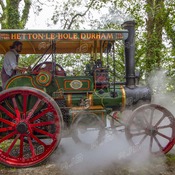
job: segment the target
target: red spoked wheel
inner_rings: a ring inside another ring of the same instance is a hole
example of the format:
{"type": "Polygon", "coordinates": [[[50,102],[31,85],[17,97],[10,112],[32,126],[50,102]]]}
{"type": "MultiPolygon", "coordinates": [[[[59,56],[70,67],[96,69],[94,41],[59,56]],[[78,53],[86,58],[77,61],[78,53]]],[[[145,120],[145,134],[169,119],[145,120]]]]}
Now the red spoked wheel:
{"type": "Polygon", "coordinates": [[[8,166],[15,167],[27,167],[35,165],[42,162],[51,155],[58,145],[61,138],[61,130],[62,118],[60,110],[55,101],[47,94],[39,90],[33,88],[27,87],[19,87],[17,88],[12,88],[4,91],[0,93],[0,163],[8,166]]]}
{"type": "Polygon", "coordinates": [[[139,148],[142,150],[148,151],[149,153],[157,155],[165,154],[171,150],[175,143],[175,121],[174,117],[170,111],[169,111],[165,108],[159,105],[153,104],[145,104],[147,105],[143,105],[138,108],[134,110],[131,116],[128,121],[125,131],[126,137],[130,144],[139,148]]]}

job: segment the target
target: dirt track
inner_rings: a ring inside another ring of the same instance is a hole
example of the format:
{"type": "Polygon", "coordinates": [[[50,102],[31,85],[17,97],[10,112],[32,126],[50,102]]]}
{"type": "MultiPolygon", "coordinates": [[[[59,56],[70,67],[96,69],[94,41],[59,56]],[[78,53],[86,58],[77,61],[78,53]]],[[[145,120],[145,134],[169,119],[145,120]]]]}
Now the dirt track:
{"type": "Polygon", "coordinates": [[[131,168],[129,164],[129,163],[124,162],[122,163],[114,163],[110,166],[94,170],[84,169],[84,172],[79,172],[78,174],[76,170],[75,172],[73,171],[61,170],[56,164],[52,163],[43,164],[43,165],[35,167],[22,169],[11,169],[5,168],[7,169],[0,170],[0,175],[129,175],[127,174],[134,175],[171,175],[175,173],[175,163],[174,163],[170,165],[165,164],[160,160],[158,160],[154,162],[154,164],[147,166],[131,168]]]}
{"type": "MultiPolygon", "coordinates": [[[[88,151],[81,147],[76,145],[69,140],[65,140],[60,143],[59,147],[51,157],[44,163],[40,165],[34,167],[18,169],[1,167],[0,171],[0,175],[129,175],[127,174],[134,175],[170,175],[175,174],[175,158],[173,153],[171,158],[163,156],[161,157],[151,157],[143,154],[145,152],[139,152],[139,154],[130,149],[125,150],[122,154],[118,147],[118,154],[114,150],[113,144],[113,140],[109,142],[101,148],[93,148],[92,150],[88,151]]],[[[119,144],[120,149],[123,147],[119,144]]]]}

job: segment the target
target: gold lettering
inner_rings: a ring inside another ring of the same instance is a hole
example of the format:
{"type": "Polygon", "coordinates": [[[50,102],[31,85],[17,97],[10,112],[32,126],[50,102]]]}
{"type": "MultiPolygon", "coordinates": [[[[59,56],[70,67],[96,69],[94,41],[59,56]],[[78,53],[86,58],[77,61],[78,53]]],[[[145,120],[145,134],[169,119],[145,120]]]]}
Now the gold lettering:
{"type": "Polygon", "coordinates": [[[95,39],[101,39],[101,36],[99,32],[98,35],[97,33],[95,39]]]}
{"type": "Polygon", "coordinates": [[[55,38],[55,34],[53,33],[52,32],[50,36],[51,40],[54,40],[55,38]]]}
{"type": "Polygon", "coordinates": [[[57,35],[58,40],[59,39],[61,39],[61,34],[59,32],[57,35]]]}
{"type": "Polygon", "coordinates": [[[106,35],[103,33],[102,32],[100,40],[101,39],[107,39],[106,35]]]}
{"type": "Polygon", "coordinates": [[[38,34],[38,39],[44,39],[44,34],[38,34]]]}
{"type": "Polygon", "coordinates": [[[77,33],[73,33],[73,39],[78,39],[77,33]]]}
{"type": "Polygon", "coordinates": [[[69,35],[65,33],[63,36],[63,39],[69,39],[69,35]]]}
{"type": "Polygon", "coordinates": [[[91,35],[91,33],[87,33],[87,39],[92,39],[92,38],[96,36],[92,33],[91,35]]]}
{"type": "Polygon", "coordinates": [[[89,33],[87,35],[87,39],[91,39],[93,34],[89,33]]]}
{"type": "Polygon", "coordinates": [[[33,35],[32,33],[32,39],[36,40],[38,37],[38,35],[34,33],[33,35]]]}
{"type": "Polygon", "coordinates": [[[69,33],[68,35],[69,37],[67,38],[71,40],[72,38],[72,33],[69,33]]]}
{"type": "Polygon", "coordinates": [[[50,40],[50,37],[48,33],[46,33],[46,40],[50,40]]]}
{"type": "Polygon", "coordinates": [[[17,40],[20,40],[20,34],[17,34],[17,40]]]}
{"type": "Polygon", "coordinates": [[[66,35],[68,35],[68,38],[66,39],[72,39],[72,35],[70,33],[66,35]]]}
{"type": "Polygon", "coordinates": [[[63,38],[63,34],[61,33],[59,33],[59,39],[62,39],[63,38]]]}
{"type": "Polygon", "coordinates": [[[26,37],[25,33],[22,33],[21,35],[21,39],[24,40],[25,40],[25,35],[26,37]]]}
{"type": "Polygon", "coordinates": [[[17,36],[16,38],[16,34],[11,34],[10,39],[15,39],[16,41],[17,36]]]}
{"type": "Polygon", "coordinates": [[[85,33],[81,33],[80,38],[81,39],[86,39],[86,37],[85,33]]]}
{"type": "Polygon", "coordinates": [[[20,34],[11,34],[11,39],[18,40],[20,40],[20,34]]]}
{"type": "Polygon", "coordinates": [[[32,37],[32,34],[30,33],[28,35],[27,33],[28,36],[29,41],[32,37]]]}
{"type": "Polygon", "coordinates": [[[11,33],[10,35],[10,39],[14,40],[18,40],[22,39],[23,40],[45,40],[43,39],[49,40],[53,40],[57,39],[64,40],[75,40],[80,39],[85,40],[89,39],[88,40],[92,39],[93,40],[111,40],[115,39],[114,36],[117,39],[122,39],[123,37],[122,33],[89,33],[11,33]]]}

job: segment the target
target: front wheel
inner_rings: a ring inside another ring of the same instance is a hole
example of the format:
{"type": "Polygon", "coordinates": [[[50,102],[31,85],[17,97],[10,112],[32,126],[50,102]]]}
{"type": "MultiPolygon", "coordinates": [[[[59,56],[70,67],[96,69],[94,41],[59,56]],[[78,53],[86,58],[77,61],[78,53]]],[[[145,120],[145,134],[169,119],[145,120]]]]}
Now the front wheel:
{"type": "Polygon", "coordinates": [[[48,95],[42,91],[33,88],[27,87],[20,87],[8,89],[0,93],[0,163],[8,166],[15,167],[27,167],[35,165],[45,160],[55,150],[58,145],[61,138],[61,131],[62,117],[59,108],[54,100],[48,95]]]}
{"type": "Polygon", "coordinates": [[[169,111],[165,108],[159,105],[153,104],[146,104],[148,105],[143,105],[138,108],[134,110],[129,119],[125,130],[126,137],[130,144],[133,146],[139,147],[142,150],[150,152],[152,154],[158,155],[167,153],[171,150],[175,143],[175,121],[174,117],[170,111],[169,111]]]}

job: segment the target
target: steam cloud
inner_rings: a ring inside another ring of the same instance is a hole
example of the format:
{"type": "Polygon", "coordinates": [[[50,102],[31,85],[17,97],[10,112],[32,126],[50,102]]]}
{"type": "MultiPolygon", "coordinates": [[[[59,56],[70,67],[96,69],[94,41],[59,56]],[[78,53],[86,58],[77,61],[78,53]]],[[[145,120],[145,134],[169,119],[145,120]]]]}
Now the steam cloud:
{"type": "MultiPolygon", "coordinates": [[[[128,144],[128,142],[123,131],[114,131],[106,129],[105,138],[103,142],[99,145],[91,145],[91,149],[87,149],[80,145],[73,142],[72,138],[63,138],[55,153],[51,156],[51,160],[58,168],[63,174],[70,175],[94,175],[129,174],[152,174],[157,175],[162,173],[166,171],[167,167],[165,162],[166,158],[165,156],[158,157],[150,155],[144,148],[140,147],[134,147],[128,144]]],[[[149,85],[150,83],[155,94],[153,97],[153,103],[159,104],[165,107],[169,106],[168,107],[172,112],[173,108],[167,103],[171,94],[169,96],[165,95],[167,80],[166,75],[164,71],[159,71],[152,74],[149,79],[149,85]]],[[[128,115],[130,115],[131,111],[126,111],[122,114],[124,122],[128,115]]],[[[119,127],[119,129],[123,129],[119,127]]]]}

